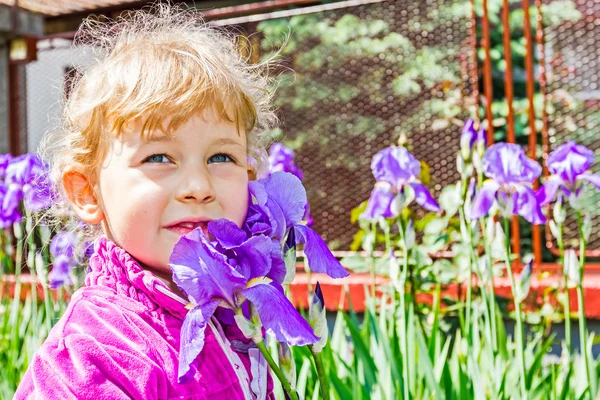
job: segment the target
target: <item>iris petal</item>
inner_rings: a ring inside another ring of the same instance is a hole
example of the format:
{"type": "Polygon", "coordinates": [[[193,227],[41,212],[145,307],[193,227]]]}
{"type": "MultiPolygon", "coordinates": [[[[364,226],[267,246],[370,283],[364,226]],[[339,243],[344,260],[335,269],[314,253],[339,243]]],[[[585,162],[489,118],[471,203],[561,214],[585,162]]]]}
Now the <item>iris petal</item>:
{"type": "Polygon", "coordinates": [[[268,195],[263,184],[263,180],[259,180],[255,181],[250,181],[248,184],[249,189],[250,197],[254,204],[261,206],[265,205],[268,199],[268,195]]]}
{"type": "Polygon", "coordinates": [[[585,146],[576,144],[573,140],[559,146],[548,156],[547,163],[550,172],[559,176],[573,187],[577,177],[589,169],[593,162],[594,156],[592,151],[585,146]]]}
{"type": "Polygon", "coordinates": [[[213,235],[220,245],[227,249],[229,249],[241,245],[247,238],[247,234],[232,221],[223,218],[211,221],[208,224],[208,230],[213,235]]]}
{"type": "Polygon", "coordinates": [[[372,191],[368,202],[367,207],[360,217],[363,219],[377,219],[381,217],[387,218],[391,218],[395,216],[391,210],[391,204],[395,196],[391,191],[390,185],[386,183],[377,183],[372,191]]]}
{"type": "Polygon", "coordinates": [[[284,238],[286,231],[291,225],[287,225],[284,211],[281,208],[276,202],[269,200],[266,206],[270,215],[271,219],[270,223],[272,224],[272,235],[279,240],[281,240],[284,238]]]}
{"type": "Polygon", "coordinates": [[[283,282],[286,276],[287,270],[285,262],[282,257],[281,248],[278,241],[272,241],[271,252],[271,268],[269,272],[266,276],[275,281],[279,283],[283,282]]]}
{"type": "Polygon", "coordinates": [[[515,206],[517,214],[523,217],[524,219],[533,224],[543,224],[547,221],[545,216],[542,211],[534,192],[532,188],[528,186],[520,185],[519,184],[518,191],[515,195],[515,206]]]}
{"type": "Polygon", "coordinates": [[[199,228],[180,238],[174,248],[170,258],[170,266],[173,273],[173,279],[180,289],[186,293],[195,304],[203,304],[217,297],[221,298],[233,305],[235,291],[246,286],[246,281],[243,276],[236,271],[227,262],[227,257],[216,250],[207,240],[199,228]]]}
{"type": "Polygon", "coordinates": [[[193,377],[195,370],[191,365],[203,349],[205,342],[205,332],[208,322],[214,313],[220,302],[216,300],[200,305],[198,305],[188,312],[182,325],[181,332],[180,353],[178,371],[178,383],[184,383],[188,381],[193,377]]]}
{"type": "Polygon", "coordinates": [[[382,150],[374,156],[371,164],[371,168],[374,176],[377,182],[387,182],[397,189],[403,185],[417,178],[420,172],[420,163],[406,148],[402,147],[393,146],[382,150]]]}
{"type": "Polygon", "coordinates": [[[283,292],[283,288],[274,281],[269,284],[261,283],[246,289],[241,293],[255,306],[261,321],[268,333],[272,333],[279,342],[284,342],[294,346],[301,346],[317,342],[319,338],[315,335],[307,321],[300,315],[283,292]]]}
{"type": "Polygon", "coordinates": [[[271,258],[272,240],[265,235],[251,237],[240,246],[234,248],[235,254],[235,259],[242,275],[248,280],[252,279],[259,276],[265,276],[271,271],[271,258]]]}
{"type": "Polygon", "coordinates": [[[410,184],[413,189],[415,193],[415,201],[419,204],[426,209],[430,211],[437,212],[441,211],[440,207],[428,190],[424,185],[420,183],[415,182],[410,184]]]}
{"type": "Polygon", "coordinates": [[[59,286],[72,284],[71,276],[71,272],[73,265],[73,259],[66,255],[62,254],[54,258],[53,263],[53,267],[48,276],[48,280],[49,282],[48,286],[52,289],[58,288],[59,286]]]}
{"type": "Polygon", "coordinates": [[[585,173],[578,176],[578,179],[586,181],[591,183],[599,189],[600,189],[600,175],[587,173],[585,173]]]}
{"type": "Polygon", "coordinates": [[[536,193],[536,197],[540,205],[543,206],[553,201],[559,188],[563,184],[563,180],[557,175],[552,175],[538,190],[536,193]]]}
{"type": "Polygon", "coordinates": [[[333,278],[342,278],[350,275],[333,255],[321,237],[312,229],[304,225],[295,225],[296,243],[305,243],[304,249],[311,271],[319,273],[325,273],[333,278]]]}
{"type": "Polygon", "coordinates": [[[476,195],[473,201],[473,205],[469,216],[471,220],[472,219],[476,219],[484,217],[488,214],[490,209],[494,203],[496,194],[500,186],[497,182],[489,180],[489,181],[484,182],[480,190],[476,195]]]}
{"type": "Polygon", "coordinates": [[[523,149],[520,145],[509,143],[496,143],[489,148],[485,153],[483,161],[483,167],[486,176],[493,179],[501,184],[522,183],[532,183],[541,173],[541,166],[535,161],[527,157],[523,149]]]}
{"type": "Polygon", "coordinates": [[[275,202],[283,212],[286,224],[289,227],[300,222],[305,214],[305,209],[307,201],[306,192],[300,180],[290,173],[276,172],[264,179],[263,183],[265,190],[269,195],[269,199],[268,203],[275,202]]]}

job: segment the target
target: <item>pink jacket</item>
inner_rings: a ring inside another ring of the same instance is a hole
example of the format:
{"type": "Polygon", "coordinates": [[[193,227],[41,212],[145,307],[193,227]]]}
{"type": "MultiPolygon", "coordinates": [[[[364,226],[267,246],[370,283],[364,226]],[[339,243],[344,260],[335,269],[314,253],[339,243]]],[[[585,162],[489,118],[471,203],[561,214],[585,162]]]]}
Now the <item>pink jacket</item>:
{"type": "Polygon", "coordinates": [[[181,326],[187,310],[182,304],[157,289],[167,287],[150,272],[143,270],[131,256],[106,238],[100,238],[96,243],[96,250],[90,261],[85,285],[74,294],[65,313],[52,330],[32,361],[15,395],[15,399],[91,399],[96,400],[143,399],[215,399],[274,398],[271,379],[266,369],[262,368],[261,378],[250,383],[252,372],[265,363],[251,364],[248,352],[255,351],[235,325],[222,324],[213,317],[213,323],[207,328],[205,346],[195,363],[196,371],[194,378],[185,384],[177,383],[177,372],[181,326]]]}

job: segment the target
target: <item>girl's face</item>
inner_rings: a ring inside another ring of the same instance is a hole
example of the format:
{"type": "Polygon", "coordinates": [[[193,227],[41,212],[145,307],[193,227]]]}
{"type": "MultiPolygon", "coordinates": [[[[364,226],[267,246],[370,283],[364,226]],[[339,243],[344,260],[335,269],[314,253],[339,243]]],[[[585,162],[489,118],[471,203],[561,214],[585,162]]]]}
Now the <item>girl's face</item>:
{"type": "Polygon", "coordinates": [[[121,138],[113,140],[100,170],[98,182],[95,188],[103,213],[103,227],[108,237],[128,252],[143,265],[165,279],[170,280],[169,258],[174,246],[180,237],[198,227],[205,231],[209,221],[225,217],[241,227],[247,214],[249,169],[247,162],[246,135],[238,132],[236,124],[217,120],[210,111],[193,117],[170,136],[158,136],[145,142],[137,129],[124,132],[121,138]]]}

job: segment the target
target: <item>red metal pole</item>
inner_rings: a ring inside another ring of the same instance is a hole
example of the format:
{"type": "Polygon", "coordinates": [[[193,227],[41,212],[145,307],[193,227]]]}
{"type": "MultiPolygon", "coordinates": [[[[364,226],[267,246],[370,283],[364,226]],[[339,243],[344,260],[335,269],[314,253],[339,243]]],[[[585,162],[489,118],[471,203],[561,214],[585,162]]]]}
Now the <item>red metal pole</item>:
{"type": "MultiPolygon", "coordinates": [[[[524,20],[524,34],[526,41],[525,67],[526,71],[526,90],[529,107],[528,112],[529,127],[530,131],[529,137],[530,157],[536,161],[537,136],[535,124],[534,91],[533,50],[533,40],[531,31],[530,14],[530,0],[523,0],[524,20]]],[[[539,225],[532,226],[532,236],[534,259],[534,265],[538,265],[542,262],[541,241],[541,235],[539,225]]],[[[534,189],[537,189],[539,182],[537,179],[533,184],[534,189]]]]}
{"type": "Polygon", "coordinates": [[[472,43],[471,41],[472,49],[472,58],[471,79],[473,103],[473,117],[478,126],[480,122],[479,117],[479,106],[478,75],[477,37],[476,14],[475,4],[475,0],[471,0],[471,29],[472,43]]]}
{"type": "Polygon", "coordinates": [[[487,4],[487,0],[483,0],[482,36],[482,40],[484,49],[485,56],[483,64],[484,93],[486,98],[485,111],[486,111],[488,143],[490,146],[494,141],[494,133],[492,107],[493,92],[492,83],[492,71],[490,51],[490,31],[488,9],[487,4]]]}
{"type": "MultiPolygon", "coordinates": [[[[503,0],[502,16],[503,34],[503,44],[505,60],[505,95],[508,108],[507,127],[507,139],[509,143],[515,143],[516,139],[514,130],[513,89],[512,60],[511,54],[510,31],[510,26],[509,19],[510,9],[508,0],[503,0]]],[[[512,218],[511,232],[513,252],[516,253],[520,253],[520,244],[519,221],[516,216],[512,218]]]]}

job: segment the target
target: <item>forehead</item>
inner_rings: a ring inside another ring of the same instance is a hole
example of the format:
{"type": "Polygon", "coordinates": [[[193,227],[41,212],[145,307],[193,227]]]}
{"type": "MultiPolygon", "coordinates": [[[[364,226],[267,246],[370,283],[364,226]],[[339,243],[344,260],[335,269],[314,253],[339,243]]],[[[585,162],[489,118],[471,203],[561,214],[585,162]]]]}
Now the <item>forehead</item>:
{"type": "Polygon", "coordinates": [[[246,135],[243,129],[240,129],[238,124],[221,118],[217,113],[209,110],[205,110],[192,114],[186,121],[176,122],[170,117],[164,117],[159,123],[155,123],[153,128],[149,123],[147,119],[138,118],[126,127],[124,127],[122,134],[124,140],[130,143],[137,143],[141,144],[153,142],[174,143],[188,142],[191,141],[220,145],[236,145],[246,147],[246,135]]]}

